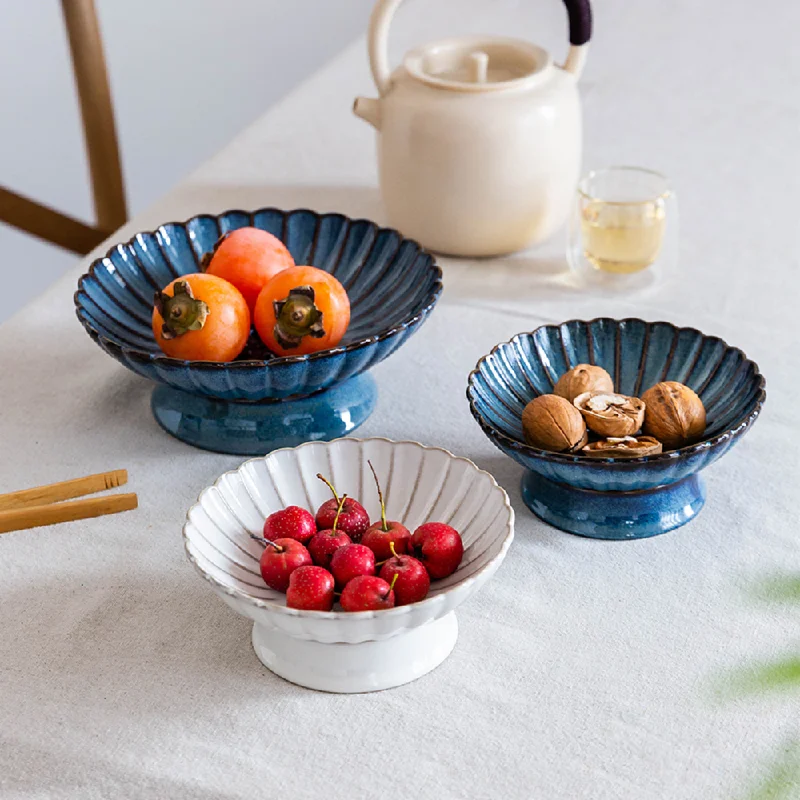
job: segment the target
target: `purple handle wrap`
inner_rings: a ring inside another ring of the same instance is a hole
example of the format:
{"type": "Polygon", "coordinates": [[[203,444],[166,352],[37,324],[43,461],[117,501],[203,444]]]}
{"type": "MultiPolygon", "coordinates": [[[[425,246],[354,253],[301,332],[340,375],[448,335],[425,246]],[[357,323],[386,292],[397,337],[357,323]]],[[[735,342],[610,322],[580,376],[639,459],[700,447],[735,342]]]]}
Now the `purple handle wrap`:
{"type": "Polygon", "coordinates": [[[568,12],[569,20],[570,43],[575,46],[585,45],[590,39],[592,32],[592,16],[590,0],[564,0],[568,12]]]}

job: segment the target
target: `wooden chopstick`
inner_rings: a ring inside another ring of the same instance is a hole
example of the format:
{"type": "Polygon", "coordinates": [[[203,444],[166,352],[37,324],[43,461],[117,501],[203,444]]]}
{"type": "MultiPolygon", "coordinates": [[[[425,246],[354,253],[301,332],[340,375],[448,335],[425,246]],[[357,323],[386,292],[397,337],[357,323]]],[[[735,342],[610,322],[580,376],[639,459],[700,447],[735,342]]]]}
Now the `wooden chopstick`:
{"type": "Polygon", "coordinates": [[[138,508],[138,499],[136,493],[126,493],[93,498],[0,511],[0,534],[20,530],[117,513],[138,508]]]}
{"type": "Polygon", "coordinates": [[[48,504],[83,496],[121,486],[127,483],[128,475],[126,470],[121,469],[66,481],[0,495],[0,512],[48,504]]]}

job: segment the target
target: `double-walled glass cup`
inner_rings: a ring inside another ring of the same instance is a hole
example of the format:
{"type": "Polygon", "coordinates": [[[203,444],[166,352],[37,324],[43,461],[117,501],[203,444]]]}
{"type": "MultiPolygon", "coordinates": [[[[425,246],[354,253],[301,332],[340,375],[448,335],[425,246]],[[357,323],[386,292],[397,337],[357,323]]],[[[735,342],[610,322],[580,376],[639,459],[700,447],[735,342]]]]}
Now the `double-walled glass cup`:
{"type": "Polygon", "coordinates": [[[571,224],[568,257],[571,267],[589,282],[621,287],[649,284],[657,273],[672,266],[677,256],[677,200],[667,178],[655,171],[634,167],[612,167],[588,173],[580,182],[571,224]]]}

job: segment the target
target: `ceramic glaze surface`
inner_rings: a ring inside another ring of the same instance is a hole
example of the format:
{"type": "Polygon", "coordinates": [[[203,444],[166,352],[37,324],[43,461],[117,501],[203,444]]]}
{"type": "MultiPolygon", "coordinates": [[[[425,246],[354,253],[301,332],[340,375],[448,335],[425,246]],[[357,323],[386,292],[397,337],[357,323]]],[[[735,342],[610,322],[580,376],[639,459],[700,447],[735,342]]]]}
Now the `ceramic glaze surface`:
{"type": "Polygon", "coordinates": [[[381,132],[379,138],[379,168],[382,196],[392,223],[434,251],[466,256],[487,256],[513,252],[549,237],[567,219],[579,175],[581,160],[581,113],[575,81],[569,74],[551,67],[533,100],[526,91],[496,92],[483,96],[444,91],[416,84],[401,67],[395,75],[393,93],[383,100],[381,132]]]}
{"type": "Polygon", "coordinates": [[[454,620],[444,624],[433,639],[453,637],[448,647],[440,647],[432,657],[428,633],[413,635],[402,645],[342,649],[342,645],[386,642],[444,619],[491,577],[502,562],[512,541],[514,517],[508,497],[491,476],[466,459],[412,442],[393,442],[383,439],[343,439],[328,443],[310,443],[245,462],[238,470],[224,474],[215,484],[202,492],[198,501],[189,511],[183,533],[188,558],[217,594],[235,610],[253,620],[259,630],[253,634],[259,657],[279,674],[294,682],[332,691],[364,691],[404,683],[435,667],[449,653],[455,638],[454,620]],[[367,460],[372,462],[383,483],[388,515],[414,529],[425,521],[445,521],[460,530],[466,547],[463,561],[454,575],[432,584],[430,595],[422,602],[378,612],[309,612],[286,608],[284,595],[268,588],[261,579],[258,563],[263,548],[248,535],[261,534],[265,517],[291,503],[314,510],[331,496],[329,490],[315,476],[319,471],[332,479],[338,490],[359,499],[374,520],[381,511],[367,460]],[[326,678],[325,667],[330,658],[331,672],[326,678]],[[295,647],[297,641],[313,644],[295,647]]]}
{"type": "Polygon", "coordinates": [[[139,233],[129,242],[113,247],[105,257],[97,260],[80,280],[75,299],[77,315],[91,337],[109,354],[139,375],[187,393],[222,400],[247,402],[303,397],[328,389],[365,371],[392,354],[420,327],[435,306],[442,289],[440,268],[418,244],[366,220],[354,220],[338,214],[320,214],[306,210],[286,211],[263,209],[255,212],[229,211],[216,216],[202,215],[183,223],[169,223],[152,232],[139,233]],[[249,225],[269,231],[285,242],[298,264],[311,264],[334,274],[346,288],[351,302],[351,324],[340,346],[311,355],[229,363],[190,362],[164,357],[153,338],[151,320],[154,293],[180,275],[199,271],[201,258],[225,232],[249,225]]]}
{"type": "Polygon", "coordinates": [[[692,328],[679,328],[667,322],[648,323],[638,319],[599,319],[587,322],[575,320],[556,326],[544,326],[499,345],[480,361],[470,377],[467,393],[472,414],[490,440],[502,451],[547,481],[538,483],[529,478],[525,491],[527,504],[542,517],[573,532],[591,535],[592,524],[605,531],[603,538],[630,538],[664,532],[693,517],[702,505],[704,492],[695,486],[687,513],[685,492],[645,494],[658,488],[684,481],[717,460],[745,434],[760,413],[765,397],[765,382],[756,365],[740,350],[692,328]],[[578,363],[598,364],[610,372],[618,392],[637,397],[662,380],[679,381],[697,391],[707,410],[707,429],[702,442],[678,450],[637,459],[590,459],[538,450],[525,444],[521,424],[522,409],[534,396],[550,393],[559,377],[578,363]],[[616,492],[646,493],[628,496],[626,516],[619,511],[623,502],[615,496],[616,508],[601,509],[604,498],[616,492]],[[566,492],[567,487],[595,492],[592,497],[566,492]],[[660,518],[649,517],[644,525],[644,504],[660,518]],[[557,498],[547,482],[559,485],[561,493],[557,498]],[[618,535],[612,536],[608,520],[614,520],[618,535]],[[538,501],[533,504],[534,485],[538,487],[538,501]],[[554,505],[544,511],[550,499],[554,505]],[[581,512],[585,522],[577,522],[581,512]]]}
{"type": "Polygon", "coordinates": [[[521,491],[524,502],[539,517],[554,527],[589,538],[620,540],[646,538],[668,532],[687,523],[699,513],[705,503],[706,493],[704,482],[697,473],[678,482],[642,493],[614,492],[597,492],[580,489],[551,481],[534,471],[527,471],[522,479],[521,491]]]}
{"type": "Polygon", "coordinates": [[[378,130],[379,171],[382,196],[392,223],[434,251],[461,256],[479,257],[510,253],[547,238],[566,221],[580,170],[582,143],[581,111],[576,82],[584,65],[591,29],[591,15],[588,0],[571,0],[566,4],[570,15],[572,48],[563,68],[555,66],[545,50],[522,40],[494,37],[466,37],[435,42],[410,52],[400,67],[389,72],[387,44],[390,21],[401,0],[378,0],[371,22],[369,44],[372,71],[380,95],[379,99],[357,98],[354,111],[378,130]]]}
{"type": "Polygon", "coordinates": [[[153,392],[151,403],[154,417],[161,427],[177,438],[196,447],[216,452],[241,455],[253,455],[310,441],[328,440],[346,435],[357,429],[375,409],[378,393],[375,381],[369,374],[363,373],[320,393],[303,398],[265,403],[242,403],[228,402],[191,394],[163,385],[157,386],[153,392]]]}

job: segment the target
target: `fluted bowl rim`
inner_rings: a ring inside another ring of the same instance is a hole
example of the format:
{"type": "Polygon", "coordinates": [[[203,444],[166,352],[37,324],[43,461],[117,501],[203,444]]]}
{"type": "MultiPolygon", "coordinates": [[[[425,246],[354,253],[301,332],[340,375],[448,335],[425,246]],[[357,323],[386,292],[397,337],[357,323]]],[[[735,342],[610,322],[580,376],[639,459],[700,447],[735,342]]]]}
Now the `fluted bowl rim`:
{"type": "Polygon", "coordinates": [[[486,572],[491,573],[505,558],[514,539],[515,514],[508,494],[488,471],[480,469],[473,461],[465,457],[456,455],[442,447],[428,445],[412,440],[395,440],[377,437],[345,437],[327,442],[319,441],[306,442],[297,446],[277,449],[265,455],[245,460],[236,469],[225,471],[213,484],[203,489],[187,512],[182,531],[182,537],[186,556],[195,569],[216,591],[243,602],[254,608],[283,616],[335,621],[349,623],[377,618],[394,619],[399,623],[405,621],[410,610],[428,608],[434,617],[445,596],[459,591],[465,600],[474,585],[480,582],[486,572]],[[505,534],[498,552],[481,567],[436,594],[416,603],[375,611],[350,612],[340,611],[313,611],[290,608],[280,602],[256,597],[234,586],[223,583],[203,569],[190,550],[190,527],[194,526],[191,517],[193,511],[202,505],[204,494],[211,489],[219,490],[226,477],[242,473],[249,464],[269,459],[277,454],[292,451],[297,452],[307,448],[323,446],[330,447],[344,441],[359,443],[379,442],[392,447],[411,445],[424,451],[444,453],[451,460],[464,463],[478,475],[487,476],[493,492],[501,498],[503,509],[506,513],[505,534]]]}
{"type": "Polygon", "coordinates": [[[636,317],[617,318],[605,317],[596,317],[588,320],[572,319],[556,324],[549,323],[538,327],[531,331],[520,332],[507,341],[499,343],[488,353],[479,359],[475,367],[469,374],[466,393],[472,415],[486,435],[503,447],[519,453],[523,456],[553,463],[592,467],[607,465],[643,465],[668,462],[687,458],[698,453],[714,448],[726,440],[740,436],[753,424],[760,414],[766,399],[766,382],[756,362],[749,358],[741,349],[730,345],[720,337],[706,334],[693,326],[679,326],[664,320],[649,321],[636,317]],[[558,329],[574,324],[590,326],[597,323],[612,323],[616,326],[626,323],[638,323],[648,326],[664,325],[669,327],[677,334],[684,332],[697,335],[706,340],[718,342],[731,352],[740,354],[745,362],[752,365],[758,392],[756,404],[752,411],[736,420],[735,424],[714,436],[672,451],[635,458],[591,458],[574,454],[551,452],[534,447],[501,431],[482,415],[476,404],[474,388],[475,380],[489,359],[501,350],[511,347],[521,339],[534,337],[539,330],[558,329]]]}
{"type": "Polygon", "coordinates": [[[151,230],[139,231],[127,240],[113,245],[101,256],[93,260],[89,268],[79,279],[73,299],[77,317],[91,338],[136,360],[160,365],[210,371],[259,369],[315,361],[355,351],[386,340],[417,324],[429,314],[438,301],[443,291],[443,273],[434,255],[415,240],[405,236],[395,228],[383,226],[372,220],[361,217],[355,218],[339,212],[321,212],[302,207],[290,209],[267,206],[250,211],[235,208],[216,213],[203,213],[194,215],[182,221],[170,221],[162,223],[151,230]],[[351,225],[366,224],[374,228],[376,235],[386,232],[396,234],[402,242],[415,246],[421,255],[429,255],[435,280],[432,288],[425,299],[423,307],[401,322],[351,343],[304,355],[279,356],[269,359],[251,359],[229,362],[183,360],[129,346],[100,332],[85,316],[83,298],[87,294],[84,286],[87,280],[94,278],[96,272],[118,247],[131,247],[139,236],[156,236],[159,231],[169,226],[185,227],[196,220],[207,219],[218,220],[222,217],[239,214],[250,217],[251,223],[256,215],[275,212],[285,218],[291,215],[301,213],[311,214],[318,219],[337,217],[344,219],[351,225]]]}

